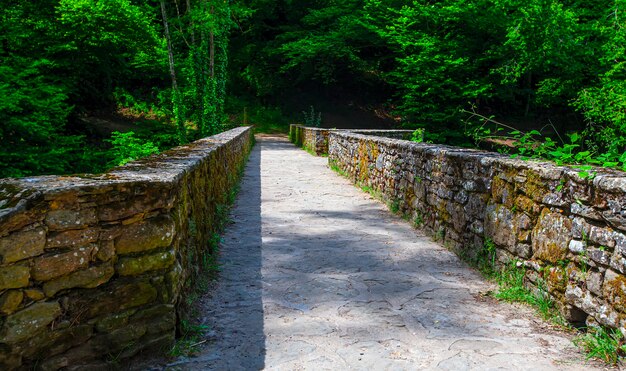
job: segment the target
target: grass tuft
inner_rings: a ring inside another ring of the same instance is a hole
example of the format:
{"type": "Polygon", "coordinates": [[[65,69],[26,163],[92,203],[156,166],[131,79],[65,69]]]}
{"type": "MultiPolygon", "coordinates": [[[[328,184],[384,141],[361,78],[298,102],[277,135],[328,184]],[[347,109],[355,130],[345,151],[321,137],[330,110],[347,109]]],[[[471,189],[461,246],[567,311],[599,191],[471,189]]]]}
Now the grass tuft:
{"type": "Polygon", "coordinates": [[[586,333],[579,335],[574,339],[574,343],[585,351],[587,359],[597,359],[611,365],[618,365],[623,359],[626,354],[626,345],[622,334],[618,329],[608,330],[600,327],[598,328],[589,328],[586,333]]]}

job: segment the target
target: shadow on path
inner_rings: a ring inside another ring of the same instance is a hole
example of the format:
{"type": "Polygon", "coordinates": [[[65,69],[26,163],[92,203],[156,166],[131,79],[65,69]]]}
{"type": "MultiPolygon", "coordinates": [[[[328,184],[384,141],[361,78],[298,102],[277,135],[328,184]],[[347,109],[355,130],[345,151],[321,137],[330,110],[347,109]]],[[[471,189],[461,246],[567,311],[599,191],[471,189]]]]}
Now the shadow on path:
{"type": "Polygon", "coordinates": [[[217,285],[202,301],[201,306],[206,311],[200,314],[203,323],[210,329],[198,357],[185,358],[169,365],[167,369],[230,370],[255,370],[264,368],[265,352],[265,338],[263,324],[261,269],[262,260],[261,215],[261,177],[260,173],[261,151],[264,146],[261,141],[252,151],[243,176],[241,189],[230,215],[233,223],[227,227],[220,246],[220,273],[217,285]]]}

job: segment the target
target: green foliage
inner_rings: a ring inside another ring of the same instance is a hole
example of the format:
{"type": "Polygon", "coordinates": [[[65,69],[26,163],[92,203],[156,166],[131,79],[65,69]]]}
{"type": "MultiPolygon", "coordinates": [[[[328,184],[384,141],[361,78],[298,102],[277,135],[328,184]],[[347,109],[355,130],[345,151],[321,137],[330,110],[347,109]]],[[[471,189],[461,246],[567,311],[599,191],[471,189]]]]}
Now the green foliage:
{"type": "Polygon", "coordinates": [[[423,128],[417,128],[411,135],[410,141],[420,143],[424,142],[425,133],[425,129],[423,128]]]}
{"type": "Polygon", "coordinates": [[[116,131],[112,133],[112,139],[108,141],[111,143],[112,147],[111,151],[114,157],[112,163],[113,166],[120,166],[134,160],[154,154],[159,153],[158,147],[153,143],[149,141],[143,141],[136,137],[134,132],[130,131],[131,132],[121,133],[116,131]]]}
{"type": "Polygon", "coordinates": [[[302,112],[304,119],[304,126],[309,127],[320,127],[321,125],[322,119],[321,112],[317,112],[317,115],[314,108],[311,104],[309,112],[305,111],[302,111],[302,112]]]}
{"type": "MultiPolygon", "coordinates": [[[[579,176],[584,179],[596,177],[592,165],[607,167],[614,167],[626,171],[626,148],[621,151],[614,147],[602,152],[598,144],[589,146],[589,142],[593,141],[590,130],[582,133],[575,132],[566,135],[567,141],[559,136],[557,141],[544,135],[538,130],[523,132],[475,112],[463,111],[470,114],[466,122],[466,132],[477,144],[490,140],[496,140],[501,143],[508,142],[510,146],[500,146],[501,152],[512,153],[512,157],[545,159],[553,161],[558,165],[569,164],[575,164],[579,170],[579,176]],[[473,123],[472,119],[479,119],[473,123]]],[[[620,139],[614,138],[618,143],[620,139]]]]}
{"type": "Polygon", "coordinates": [[[181,334],[168,354],[172,357],[187,356],[192,356],[196,352],[196,347],[202,343],[199,340],[204,333],[210,328],[206,325],[198,324],[192,324],[187,320],[181,320],[181,327],[180,325],[181,334]]]}
{"type": "Polygon", "coordinates": [[[388,203],[388,207],[391,212],[395,214],[397,214],[400,210],[400,201],[398,200],[393,200],[388,203]]]}
{"type": "Polygon", "coordinates": [[[161,122],[173,121],[179,126],[176,143],[181,143],[182,138],[215,134],[223,130],[226,83],[228,38],[231,25],[229,2],[215,0],[178,2],[163,1],[170,24],[174,73],[178,75],[178,89],[169,88],[170,79],[166,38],[159,4],[149,1],[114,0],[108,1],[86,0],[45,0],[36,2],[21,1],[8,3],[0,9],[0,91],[4,98],[0,105],[0,149],[0,176],[20,176],[74,172],[100,172],[115,157],[113,163],[118,164],[140,155],[154,152],[157,146],[171,145],[170,128],[161,134],[154,131],[167,126],[155,125],[149,140],[143,133],[133,138],[154,142],[153,146],[122,137],[113,137],[114,148],[111,154],[106,153],[102,130],[91,130],[83,125],[83,118],[101,115],[107,117],[116,109],[139,120],[147,118],[161,122]]]}
{"type": "Polygon", "coordinates": [[[417,209],[415,216],[413,220],[413,224],[416,228],[420,228],[424,223],[424,221],[422,213],[418,210],[417,209]]]}
{"type": "Polygon", "coordinates": [[[626,354],[626,346],[624,343],[624,337],[621,332],[617,329],[608,330],[601,327],[596,328],[591,328],[584,334],[579,335],[574,339],[574,343],[585,350],[587,359],[599,359],[611,365],[616,365],[622,360],[626,354]]]}

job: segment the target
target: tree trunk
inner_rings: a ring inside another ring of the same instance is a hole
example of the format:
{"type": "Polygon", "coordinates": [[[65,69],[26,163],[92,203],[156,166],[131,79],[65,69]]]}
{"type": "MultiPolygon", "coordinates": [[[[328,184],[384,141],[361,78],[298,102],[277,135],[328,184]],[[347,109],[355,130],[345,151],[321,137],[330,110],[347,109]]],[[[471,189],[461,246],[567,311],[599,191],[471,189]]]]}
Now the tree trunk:
{"type": "Polygon", "coordinates": [[[186,139],[184,124],[180,110],[179,92],[178,89],[174,60],[173,51],[166,10],[165,5],[165,1],[161,0],[160,3],[162,15],[165,34],[167,43],[170,74],[172,82],[173,98],[173,108],[176,118],[179,137],[179,141],[181,144],[185,143],[186,139]]]}

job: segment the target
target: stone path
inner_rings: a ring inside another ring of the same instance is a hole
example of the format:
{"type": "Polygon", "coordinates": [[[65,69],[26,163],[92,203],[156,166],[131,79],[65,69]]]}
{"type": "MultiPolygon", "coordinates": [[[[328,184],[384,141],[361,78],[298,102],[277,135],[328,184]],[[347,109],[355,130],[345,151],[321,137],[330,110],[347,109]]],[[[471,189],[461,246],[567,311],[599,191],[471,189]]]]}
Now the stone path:
{"type": "Polygon", "coordinates": [[[222,248],[222,272],[218,287],[203,304],[206,309],[205,322],[212,330],[198,357],[181,360],[170,365],[169,369],[194,370],[251,370],[263,368],[281,370],[341,370],[346,369],[383,370],[550,369],[590,369],[565,334],[553,331],[527,308],[499,303],[481,294],[493,288],[455,256],[415,230],[407,223],[389,213],[384,205],[374,200],[328,169],[326,158],[314,157],[290,144],[283,138],[265,137],[259,139],[246,170],[241,192],[232,214],[235,223],[227,230],[222,248]]]}

